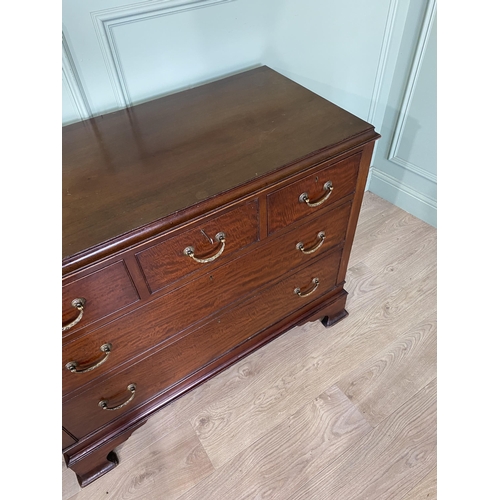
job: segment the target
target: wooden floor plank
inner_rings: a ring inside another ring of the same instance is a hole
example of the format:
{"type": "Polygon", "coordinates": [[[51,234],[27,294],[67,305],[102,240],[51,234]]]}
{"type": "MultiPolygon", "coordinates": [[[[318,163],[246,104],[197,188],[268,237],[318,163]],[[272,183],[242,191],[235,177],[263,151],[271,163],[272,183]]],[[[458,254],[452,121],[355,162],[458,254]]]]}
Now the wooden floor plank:
{"type": "Polygon", "coordinates": [[[436,466],[436,380],[434,380],[370,432],[358,441],[336,460],[331,463],[288,498],[291,500],[374,500],[401,500],[436,466]]]}
{"type": "Polygon", "coordinates": [[[404,280],[410,281],[423,270],[427,268],[430,263],[436,262],[437,254],[437,248],[436,229],[428,224],[415,229],[412,233],[410,237],[400,239],[397,245],[389,246],[382,252],[372,252],[364,258],[364,262],[374,273],[390,282],[400,283],[404,280]]]}
{"type": "Polygon", "coordinates": [[[77,494],[81,489],[76,478],[76,476],[72,470],[67,468],[63,457],[62,462],[62,500],[67,500],[77,494]]]}
{"type": "Polygon", "coordinates": [[[365,261],[366,257],[375,254],[382,254],[388,251],[395,250],[402,242],[407,240],[416,229],[421,229],[425,223],[404,211],[395,207],[383,211],[372,217],[357,227],[349,262],[350,266],[354,265],[361,261],[365,261]]]}
{"type": "Polygon", "coordinates": [[[437,500],[437,466],[430,472],[411,490],[404,497],[402,500],[437,500]]]}
{"type": "Polygon", "coordinates": [[[358,220],[358,228],[360,227],[373,217],[383,212],[392,211],[396,212],[398,211],[397,207],[389,202],[378,196],[374,194],[369,191],[365,191],[364,195],[361,209],[360,214],[358,220]]]}
{"type": "Polygon", "coordinates": [[[177,428],[175,433],[169,434],[153,443],[136,455],[134,460],[130,459],[122,463],[117,467],[73,496],[71,500],[120,499],[165,499],[174,500],[191,488],[214,470],[204,450],[188,422],[177,428]]]}
{"type": "Polygon", "coordinates": [[[437,500],[437,467],[434,467],[423,479],[402,498],[402,500],[437,500]]]}
{"type": "Polygon", "coordinates": [[[353,314],[365,308],[364,307],[373,302],[374,297],[384,297],[396,291],[395,287],[389,283],[382,277],[376,274],[363,262],[359,262],[354,266],[350,267],[347,272],[345,288],[348,293],[347,303],[346,307],[348,311],[352,310],[353,314]]]}
{"type": "Polygon", "coordinates": [[[182,496],[180,500],[210,500],[229,499],[286,498],[319,469],[323,468],[328,462],[338,456],[372,429],[363,418],[361,414],[335,386],[325,392],[267,433],[259,440],[244,450],[230,462],[208,477],[182,496]]]}
{"type": "Polygon", "coordinates": [[[337,385],[360,410],[373,427],[378,424],[436,377],[437,328],[435,314],[407,332],[374,356],[358,366],[352,371],[343,376],[337,385]]]}

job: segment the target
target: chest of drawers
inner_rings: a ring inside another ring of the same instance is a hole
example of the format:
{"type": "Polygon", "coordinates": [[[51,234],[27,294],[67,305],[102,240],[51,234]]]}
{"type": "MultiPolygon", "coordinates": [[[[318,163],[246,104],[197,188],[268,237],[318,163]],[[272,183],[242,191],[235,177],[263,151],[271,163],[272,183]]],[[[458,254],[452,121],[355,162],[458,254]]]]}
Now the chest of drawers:
{"type": "Polygon", "coordinates": [[[149,416],[186,392],[294,326],[319,319],[329,327],[345,316],[346,292],[343,285],[374,144],[378,136],[372,126],[269,69],[263,66],[225,79],[63,128],[63,171],[62,388],[63,456],[83,487],[118,465],[114,448],[126,440],[149,416]]]}

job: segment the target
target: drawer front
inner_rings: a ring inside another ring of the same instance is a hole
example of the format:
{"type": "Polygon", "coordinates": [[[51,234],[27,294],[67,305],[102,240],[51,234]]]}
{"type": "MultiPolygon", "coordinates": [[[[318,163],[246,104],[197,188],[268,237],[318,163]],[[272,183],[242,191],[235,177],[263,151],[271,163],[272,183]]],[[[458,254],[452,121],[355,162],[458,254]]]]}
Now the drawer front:
{"type": "Polygon", "coordinates": [[[254,295],[238,307],[228,311],[158,352],[121,372],[111,376],[63,404],[63,424],[66,429],[79,438],[121,416],[210,363],[254,335],[306,305],[334,287],[336,280],[342,249],[337,249],[280,282],[254,295]],[[118,406],[128,401],[126,405],[116,411],[104,410],[98,405],[101,400],[106,400],[109,407],[118,406]],[[130,384],[135,384],[135,394],[129,389],[130,384]]]}
{"type": "Polygon", "coordinates": [[[142,269],[151,292],[157,291],[180,278],[195,272],[214,268],[229,255],[245,247],[259,239],[258,203],[255,201],[242,205],[216,217],[208,218],[190,229],[170,237],[156,245],[138,253],[136,257],[142,269]],[[186,248],[192,248],[194,258],[208,260],[210,262],[200,263],[186,255],[186,248]],[[222,233],[226,236],[223,243],[215,237],[222,233]]]}
{"type": "Polygon", "coordinates": [[[318,210],[354,192],[357,180],[357,176],[361,154],[357,154],[339,162],[330,165],[316,173],[282,188],[268,195],[268,231],[271,233],[290,224],[295,221],[314,213],[318,210]],[[333,188],[330,192],[325,186],[329,185],[333,188]]]}
{"type": "Polygon", "coordinates": [[[67,448],[76,442],[73,438],[73,437],[68,434],[63,428],[62,431],[62,448],[63,450],[67,448]]]}
{"type": "Polygon", "coordinates": [[[139,295],[122,260],[67,284],[62,286],[62,310],[63,330],[63,336],[68,335],[129,305],[139,300],[139,295]],[[78,299],[84,299],[83,309],[79,309],[71,304],[78,299]]]}
{"type": "Polygon", "coordinates": [[[63,346],[63,394],[69,393],[135,356],[181,332],[194,323],[201,320],[272,281],[326,253],[343,242],[351,207],[350,202],[299,225],[292,230],[259,246],[248,254],[225,264],[205,275],[171,292],[95,331],[63,346]],[[78,371],[91,369],[83,373],[75,373],[68,370],[66,364],[76,362],[78,371]],[[111,344],[111,351],[106,355],[105,344],[111,344]],[[302,250],[296,247],[302,242],[302,250]],[[325,235],[323,240],[319,235],[325,235]]]}

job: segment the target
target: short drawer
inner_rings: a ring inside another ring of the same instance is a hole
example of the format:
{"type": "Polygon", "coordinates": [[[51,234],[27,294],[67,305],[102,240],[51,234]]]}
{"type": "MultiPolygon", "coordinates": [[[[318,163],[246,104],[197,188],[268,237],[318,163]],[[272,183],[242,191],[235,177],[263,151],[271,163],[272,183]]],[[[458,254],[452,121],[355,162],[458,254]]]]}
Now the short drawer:
{"type": "Polygon", "coordinates": [[[357,154],[334,164],[328,162],[326,167],[309,176],[299,180],[276,191],[271,193],[267,196],[268,210],[268,232],[271,233],[290,224],[295,221],[314,213],[319,209],[328,205],[354,192],[355,190],[361,154],[357,154]]]}
{"type": "Polygon", "coordinates": [[[180,333],[191,325],[206,318],[225,307],[273,281],[310,262],[318,256],[324,255],[343,242],[352,204],[349,202],[316,218],[296,225],[278,238],[273,238],[261,243],[251,252],[227,263],[169,293],[98,329],[63,346],[63,394],[67,394],[136,356],[180,333]]]}
{"type": "Polygon", "coordinates": [[[135,255],[142,269],[150,290],[154,292],[179,279],[194,272],[215,267],[228,256],[258,240],[259,236],[258,204],[256,200],[233,209],[219,216],[209,218],[185,231],[181,231],[157,244],[135,255]],[[190,257],[187,248],[191,251],[194,258],[190,257]],[[225,237],[222,242],[220,234],[225,237]],[[196,259],[204,261],[199,263],[196,259]]]}
{"type": "Polygon", "coordinates": [[[63,404],[63,424],[66,429],[78,438],[106,424],[117,417],[121,416],[209,364],[215,363],[218,358],[254,335],[307,305],[313,300],[335,287],[337,274],[341,255],[341,249],[337,249],[280,282],[252,296],[238,307],[229,310],[187,335],[149,357],[119,373],[106,378],[63,404]],[[102,409],[102,400],[110,408],[123,406],[115,411],[102,409]]]}
{"type": "Polygon", "coordinates": [[[66,432],[64,431],[66,430],[62,429],[62,448],[63,450],[67,448],[73,444],[76,443],[76,440],[66,432]]]}
{"type": "Polygon", "coordinates": [[[119,261],[95,272],[65,284],[62,288],[62,314],[63,336],[71,333],[111,314],[139,300],[139,295],[131,279],[123,261],[119,261]]]}

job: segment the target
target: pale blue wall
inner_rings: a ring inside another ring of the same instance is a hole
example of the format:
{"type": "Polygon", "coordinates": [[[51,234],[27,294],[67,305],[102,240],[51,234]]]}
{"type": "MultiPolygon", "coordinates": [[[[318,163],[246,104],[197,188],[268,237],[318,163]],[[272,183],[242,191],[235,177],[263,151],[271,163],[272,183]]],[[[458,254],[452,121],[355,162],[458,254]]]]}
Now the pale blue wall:
{"type": "Polygon", "coordinates": [[[381,196],[432,223],[431,218],[407,201],[416,197],[435,205],[435,183],[418,174],[425,170],[431,179],[435,178],[435,124],[426,109],[432,109],[435,98],[435,82],[425,76],[436,61],[431,60],[436,36],[429,37],[424,69],[416,80],[417,86],[407,110],[407,121],[400,127],[401,137],[397,150],[399,164],[388,157],[425,11],[428,0],[311,0],[307,2],[300,0],[151,0],[130,4],[120,0],[63,0],[63,125],[197,85],[260,65],[267,65],[316,93],[374,124],[383,137],[376,146],[374,167],[371,171],[368,188],[381,196]],[[407,169],[404,164],[418,167],[407,169]]]}
{"type": "MultiPolygon", "coordinates": [[[[179,90],[258,65],[267,65],[366,120],[372,99],[390,0],[353,0],[348,3],[342,0],[236,0],[211,3],[181,1],[143,2],[142,12],[147,14],[141,18],[141,9],[118,9],[123,2],[112,0],[90,0],[83,2],[63,0],[63,28],[74,63],[81,80],[81,92],[85,94],[93,114],[99,114],[123,107],[124,103],[135,103],[179,90]],[[108,31],[104,30],[102,19],[111,19],[108,31]],[[151,12],[151,4],[164,9],[151,12]],[[195,6],[203,8],[178,10],[195,6]]],[[[65,100],[66,116],[73,120],[75,115],[65,100]]]]}
{"type": "Polygon", "coordinates": [[[305,2],[301,0],[281,0],[276,3],[277,10],[265,58],[267,64],[288,77],[325,98],[339,105],[363,119],[368,119],[371,102],[375,97],[375,83],[378,70],[390,0],[352,0],[348,2],[341,0],[326,0],[305,2]]]}

